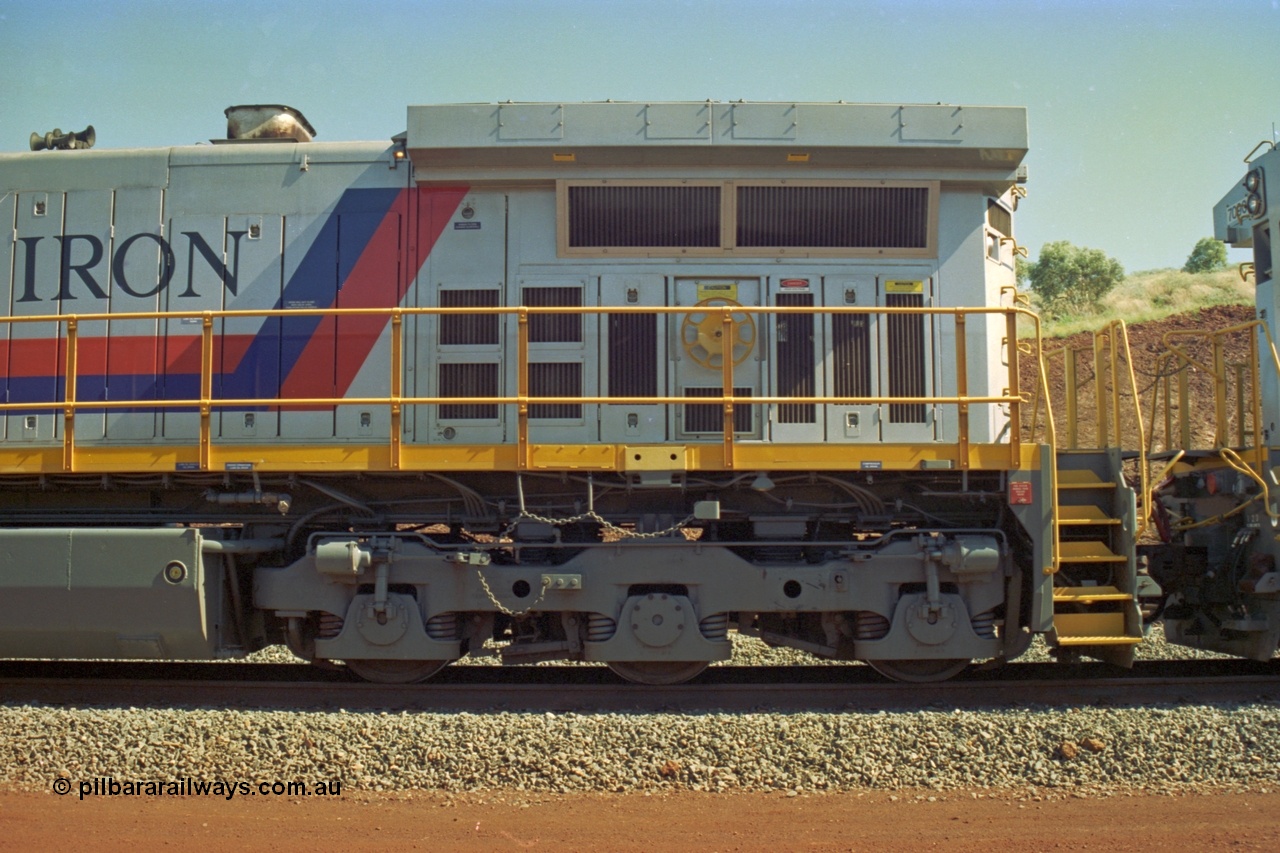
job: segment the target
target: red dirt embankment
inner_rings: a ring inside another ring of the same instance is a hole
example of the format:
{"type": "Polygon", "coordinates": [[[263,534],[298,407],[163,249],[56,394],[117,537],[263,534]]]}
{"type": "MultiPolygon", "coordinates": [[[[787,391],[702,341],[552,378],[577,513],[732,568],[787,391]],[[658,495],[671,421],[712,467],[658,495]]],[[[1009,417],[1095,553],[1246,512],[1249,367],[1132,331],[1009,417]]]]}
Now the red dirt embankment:
{"type": "MultiPolygon", "coordinates": [[[[1213,364],[1211,333],[1254,320],[1254,308],[1244,305],[1215,306],[1127,327],[1130,357],[1144,421],[1150,425],[1155,436],[1147,436],[1156,451],[1167,448],[1162,378],[1176,369],[1175,363],[1163,359],[1170,352],[1165,343],[1166,333],[1177,332],[1174,343],[1201,366],[1187,368],[1188,404],[1194,446],[1214,447],[1214,385],[1211,373],[1204,370],[1213,364]],[[1158,398],[1156,417],[1152,423],[1153,398],[1158,398]]],[[[1059,447],[1069,446],[1066,359],[1055,352],[1065,349],[1076,352],[1076,416],[1078,424],[1078,447],[1097,446],[1097,390],[1094,362],[1094,332],[1080,332],[1064,338],[1046,339],[1047,380],[1059,447]]],[[[1120,362],[1120,413],[1125,447],[1136,448],[1137,435],[1132,393],[1126,370],[1120,362]]],[[[1224,360],[1228,366],[1249,363],[1249,331],[1240,331],[1222,337],[1224,360]]],[[[1020,362],[1020,383],[1025,396],[1035,400],[1039,386],[1036,359],[1023,357],[1020,362]]],[[[1226,445],[1238,443],[1234,379],[1228,386],[1228,428],[1226,445]]],[[[1174,374],[1170,383],[1173,432],[1177,435],[1179,428],[1178,378],[1174,374]]],[[[1106,400],[1111,400],[1108,362],[1104,361],[1106,400]]],[[[1024,416],[1024,438],[1030,439],[1031,418],[1024,416]]],[[[1109,426],[1109,444],[1114,444],[1114,425],[1109,426]]],[[[1262,359],[1263,371],[1269,369],[1269,356],[1262,359]]],[[[1038,419],[1043,430],[1043,412],[1038,419]]]]}

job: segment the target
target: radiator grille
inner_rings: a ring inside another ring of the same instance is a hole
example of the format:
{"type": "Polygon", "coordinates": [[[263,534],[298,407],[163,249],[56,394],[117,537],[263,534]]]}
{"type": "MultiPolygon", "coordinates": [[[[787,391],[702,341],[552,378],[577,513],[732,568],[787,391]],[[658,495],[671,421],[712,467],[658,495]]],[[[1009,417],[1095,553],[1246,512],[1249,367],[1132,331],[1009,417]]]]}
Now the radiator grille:
{"type": "MultiPolygon", "coordinates": [[[[529,363],[529,396],[581,396],[582,363],[578,362],[567,363],[529,363]]],[[[529,404],[529,416],[533,418],[580,419],[582,415],[582,408],[580,404],[529,404]]]]}
{"type": "MultiPolygon", "coordinates": [[[[483,396],[498,396],[498,365],[494,363],[442,363],[438,365],[440,396],[460,398],[483,396]]],[[[498,404],[442,404],[439,408],[440,420],[495,420],[498,416],[498,404]]]]}
{"type": "MultiPolygon", "coordinates": [[[[907,314],[892,314],[887,316],[888,354],[888,397],[920,397],[926,395],[925,368],[925,327],[927,317],[907,314]]],[[[926,421],[925,404],[906,403],[889,405],[889,423],[922,423],[926,421]]],[[[923,296],[919,294],[886,294],[886,306],[894,308],[923,307],[923,296]]]]}
{"type": "Polygon", "coordinates": [[[718,247],[720,243],[720,186],[570,186],[568,190],[568,240],[570,248],[649,247],[718,247]]]}
{"type": "MultiPolygon", "coordinates": [[[[685,404],[684,409],[684,431],[690,433],[723,433],[723,410],[721,404],[685,404]]],[[[734,433],[745,433],[753,431],[753,405],[735,404],[734,415],[734,433]]],[[[684,397],[719,397],[723,392],[722,387],[685,387],[684,397]]],[[[734,387],[733,395],[739,398],[752,396],[752,389],[747,387],[734,387]]]]}
{"type": "Polygon", "coordinates": [[[994,200],[989,199],[987,213],[988,225],[1000,234],[1007,237],[1012,237],[1012,216],[1008,210],[994,200]]]}
{"type": "Polygon", "coordinates": [[[626,397],[648,397],[657,396],[658,387],[657,366],[657,314],[610,314],[608,318],[609,341],[608,364],[608,392],[611,396],[626,397]]]}
{"type": "Polygon", "coordinates": [[[838,187],[782,186],[738,186],[737,191],[737,246],[742,247],[796,247],[862,249],[880,248],[923,249],[928,247],[928,189],[923,187],[838,187]]]}
{"type": "MultiPolygon", "coordinates": [[[[500,314],[481,311],[472,313],[440,315],[440,345],[495,345],[499,343],[500,333],[500,314]]],[[[499,306],[500,292],[495,289],[478,290],[443,290],[439,292],[440,306],[448,308],[495,308],[499,306]]]]}
{"type": "Polygon", "coordinates": [[[834,378],[834,395],[840,397],[872,397],[871,343],[869,315],[861,314],[833,314],[833,339],[832,343],[834,378]]]}
{"type": "MultiPolygon", "coordinates": [[[[529,318],[528,331],[530,343],[554,343],[583,342],[582,314],[531,314],[529,318]]],[[[530,307],[582,307],[582,290],[578,287],[525,287],[522,291],[523,305],[530,307]]]]}
{"type": "MultiPolygon", "coordinates": [[[[776,317],[775,326],[777,345],[777,372],[778,396],[815,396],[814,355],[814,314],[781,314],[776,317]]],[[[816,407],[812,404],[787,403],[778,405],[778,417],[780,424],[816,423],[816,407]]],[[[812,293],[783,293],[776,296],[776,304],[780,307],[813,307],[812,293]]]]}

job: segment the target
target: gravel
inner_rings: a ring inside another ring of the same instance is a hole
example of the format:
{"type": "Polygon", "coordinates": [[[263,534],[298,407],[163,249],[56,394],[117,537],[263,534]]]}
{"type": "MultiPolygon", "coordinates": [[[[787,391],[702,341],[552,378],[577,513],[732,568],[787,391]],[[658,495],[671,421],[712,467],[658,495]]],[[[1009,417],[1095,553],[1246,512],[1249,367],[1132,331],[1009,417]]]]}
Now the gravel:
{"type": "MultiPolygon", "coordinates": [[[[1280,703],[1146,708],[1041,708],[1000,711],[705,714],[442,714],[62,708],[0,704],[0,786],[45,791],[57,780],[217,781],[342,781],[343,790],[399,790],[564,792],[585,791],[643,792],[668,790],[816,792],[846,790],[966,790],[1029,789],[1028,797],[1105,796],[1132,790],[1169,791],[1213,787],[1260,790],[1280,785],[1280,703]]],[[[772,649],[752,638],[735,637],[735,664],[820,663],[820,659],[793,650],[772,649]]],[[[1164,642],[1158,627],[1140,653],[1143,658],[1201,656],[1164,642]]],[[[297,660],[280,646],[252,655],[258,662],[297,660]]],[[[1048,659],[1039,640],[1023,660],[1048,659]]]]}
{"type": "Polygon", "coordinates": [[[999,789],[1037,787],[1062,795],[1213,786],[1274,787],[1280,774],[1280,704],[1112,709],[1080,708],[1008,712],[817,713],[728,715],[304,713],[290,712],[66,709],[0,706],[0,785],[44,791],[60,777],[73,783],[92,778],[165,782],[193,779],[247,781],[342,781],[343,790],[576,791],[736,790],[813,792],[858,789],[999,789]]]}

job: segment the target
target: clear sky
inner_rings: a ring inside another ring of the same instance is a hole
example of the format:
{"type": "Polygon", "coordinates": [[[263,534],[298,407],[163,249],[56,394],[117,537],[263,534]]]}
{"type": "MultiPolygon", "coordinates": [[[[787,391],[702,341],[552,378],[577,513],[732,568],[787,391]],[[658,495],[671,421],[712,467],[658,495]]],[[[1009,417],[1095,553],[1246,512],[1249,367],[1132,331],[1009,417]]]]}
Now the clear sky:
{"type": "Polygon", "coordinates": [[[1106,251],[1131,271],[1181,265],[1197,239],[1212,233],[1211,208],[1244,173],[1242,158],[1280,122],[1280,0],[606,0],[255,0],[133,0],[0,0],[0,151],[26,151],[30,132],[96,126],[99,148],[183,144],[225,135],[224,107],[239,103],[287,103],[304,112],[323,140],[385,139],[405,128],[407,104],[518,100],[776,100],[1013,105],[1028,107],[1031,140],[1029,197],[1020,208],[1016,235],[1035,254],[1044,242],[1061,239],[1106,251]]]}

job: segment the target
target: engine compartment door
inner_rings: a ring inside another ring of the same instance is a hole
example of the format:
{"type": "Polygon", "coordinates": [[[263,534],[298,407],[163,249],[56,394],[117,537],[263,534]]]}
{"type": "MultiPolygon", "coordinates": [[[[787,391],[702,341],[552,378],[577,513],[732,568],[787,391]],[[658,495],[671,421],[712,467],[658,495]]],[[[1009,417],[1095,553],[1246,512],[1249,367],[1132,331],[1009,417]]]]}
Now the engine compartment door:
{"type": "MultiPolygon", "coordinates": [[[[731,323],[724,323],[722,307],[762,305],[761,279],[706,276],[674,278],[674,305],[689,308],[689,312],[671,315],[669,334],[671,357],[674,367],[674,395],[690,398],[721,397],[723,390],[723,365],[726,358],[733,363],[734,397],[745,398],[762,395],[762,365],[767,349],[763,342],[765,325],[760,315],[746,312],[730,313],[731,323]]],[[[676,439],[714,441],[723,436],[724,421],[722,405],[689,403],[673,407],[671,430],[676,439]]],[[[737,439],[759,439],[764,435],[760,406],[738,403],[734,413],[734,434],[737,439]]]]}

